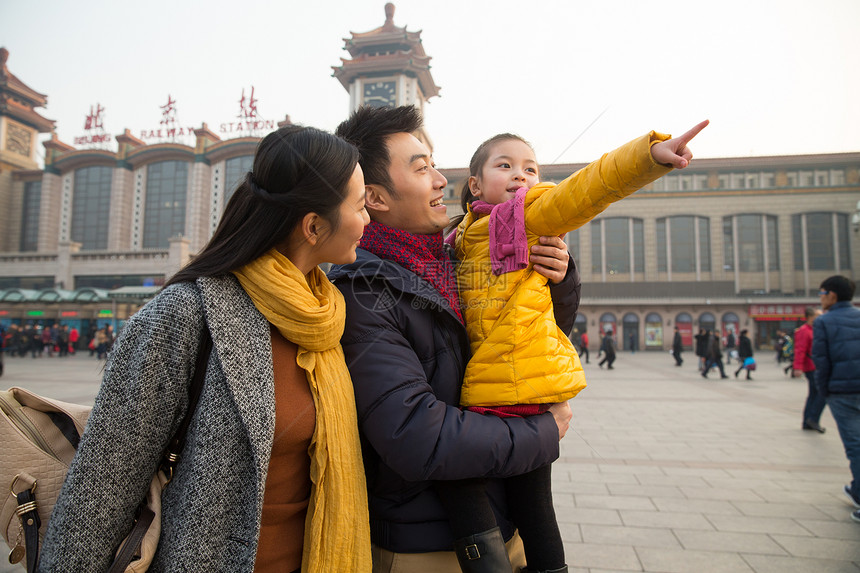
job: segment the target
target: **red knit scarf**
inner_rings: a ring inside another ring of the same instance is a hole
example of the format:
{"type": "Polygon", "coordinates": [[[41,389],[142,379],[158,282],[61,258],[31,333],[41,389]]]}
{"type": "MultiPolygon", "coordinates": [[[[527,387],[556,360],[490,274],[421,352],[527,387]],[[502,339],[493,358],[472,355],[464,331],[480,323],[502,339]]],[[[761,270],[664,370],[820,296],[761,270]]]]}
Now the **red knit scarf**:
{"type": "Polygon", "coordinates": [[[372,220],[365,228],[359,246],[385,260],[391,260],[430,283],[444,298],[458,319],[463,322],[453,265],[443,247],[442,232],[431,235],[420,235],[393,228],[372,220]]]}

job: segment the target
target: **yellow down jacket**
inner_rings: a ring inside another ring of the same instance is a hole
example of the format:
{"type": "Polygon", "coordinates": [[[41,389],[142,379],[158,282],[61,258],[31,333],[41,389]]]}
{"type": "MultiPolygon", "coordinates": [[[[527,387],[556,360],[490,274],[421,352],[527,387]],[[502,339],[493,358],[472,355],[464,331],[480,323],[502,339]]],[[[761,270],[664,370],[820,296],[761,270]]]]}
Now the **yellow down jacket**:
{"type": "MultiPolygon", "coordinates": [[[[547,280],[533,270],[532,266],[497,276],[492,273],[490,260],[488,215],[476,215],[470,208],[457,230],[455,250],[460,262],[457,271],[458,286],[473,357],[467,366],[461,394],[461,406],[487,406],[554,403],[570,399],[585,387],[585,376],[578,356],[568,337],[556,326],[547,280]]],[[[669,137],[652,131],[607,154],[569,177],[560,184],[540,183],[527,192],[524,205],[525,222],[529,248],[538,242],[540,236],[560,235],[583,226],[610,205],[669,172],[670,168],[656,164],[650,153],[650,146],[669,137]]]]}

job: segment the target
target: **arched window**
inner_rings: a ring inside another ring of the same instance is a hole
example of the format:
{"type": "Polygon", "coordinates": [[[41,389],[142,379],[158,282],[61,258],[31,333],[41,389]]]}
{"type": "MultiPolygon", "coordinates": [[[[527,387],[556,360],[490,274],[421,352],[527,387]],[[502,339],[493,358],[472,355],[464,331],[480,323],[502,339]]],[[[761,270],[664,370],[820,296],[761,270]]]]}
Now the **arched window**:
{"type": "Polygon", "coordinates": [[[103,250],[108,248],[108,234],[110,219],[110,210],[111,188],[113,169],[107,166],[93,166],[77,169],[74,175],[74,184],[72,201],[71,240],[80,243],[82,250],[103,250]]]}
{"type": "Polygon", "coordinates": [[[692,316],[688,313],[684,312],[677,314],[675,321],[677,323],[692,323],[692,316]]]}
{"type": "Polygon", "coordinates": [[[722,321],[724,323],[736,323],[740,322],[738,317],[735,313],[731,312],[728,312],[723,314],[722,321]]]}
{"type": "Polygon", "coordinates": [[[599,330],[599,335],[601,336],[608,332],[614,336],[616,331],[616,327],[617,319],[613,313],[605,313],[600,317],[599,330]]]}
{"type": "Polygon", "coordinates": [[[739,318],[734,312],[725,312],[722,317],[722,327],[721,327],[723,343],[732,348],[737,344],[737,338],[739,331],[739,318]]]}
{"type": "Polygon", "coordinates": [[[577,340],[583,333],[587,332],[587,317],[580,313],[576,317],[573,329],[570,334],[571,340],[578,344],[577,340]]]}
{"type": "Polygon", "coordinates": [[[689,313],[683,312],[675,316],[675,323],[682,338],[682,343],[683,347],[688,348],[692,347],[693,341],[693,321],[692,317],[689,313]]]}
{"type": "Polygon", "coordinates": [[[185,233],[185,220],[188,179],[188,163],[183,161],[164,161],[148,165],[147,170],[143,248],[168,248],[170,237],[185,233]]]}
{"type": "Polygon", "coordinates": [[[662,318],[660,314],[652,312],[647,314],[645,318],[645,347],[652,349],[662,349],[663,345],[663,327],[662,318]]]}
{"type": "Polygon", "coordinates": [[[716,327],[716,318],[711,312],[705,312],[700,315],[699,320],[699,325],[701,329],[707,330],[714,331],[716,327]]]}
{"type": "Polygon", "coordinates": [[[624,350],[630,350],[634,351],[638,349],[639,329],[639,317],[635,313],[629,312],[622,317],[623,331],[623,335],[622,346],[624,350]]]}

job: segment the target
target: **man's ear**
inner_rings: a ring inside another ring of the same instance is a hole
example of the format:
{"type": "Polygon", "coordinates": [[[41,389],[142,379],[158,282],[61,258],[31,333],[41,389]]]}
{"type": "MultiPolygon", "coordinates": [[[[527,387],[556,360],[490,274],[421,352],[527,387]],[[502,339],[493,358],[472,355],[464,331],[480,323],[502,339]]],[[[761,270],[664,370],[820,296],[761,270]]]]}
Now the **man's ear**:
{"type": "Polygon", "coordinates": [[[481,193],[480,187],[477,176],[470,176],[468,180],[469,189],[473,196],[480,197],[481,193]]]}
{"type": "Polygon", "coordinates": [[[386,189],[380,185],[374,184],[369,185],[365,185],[366,194],[365,199],[365,207],[369,210],[380,212],[386,212],[390,210],[389,203],[391,199],[386,189]]]}

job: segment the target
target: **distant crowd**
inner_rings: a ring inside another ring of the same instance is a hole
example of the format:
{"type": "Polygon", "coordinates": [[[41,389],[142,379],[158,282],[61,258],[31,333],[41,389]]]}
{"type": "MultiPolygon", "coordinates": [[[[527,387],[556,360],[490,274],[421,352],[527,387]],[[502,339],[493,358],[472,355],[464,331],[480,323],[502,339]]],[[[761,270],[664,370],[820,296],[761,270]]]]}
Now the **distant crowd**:
{"type": "Polygon", "coordinates": [[[63,324],[54,323],[50,326],[30,323],[23,326],[15,324],[11,325],[5,330],[0,327],[0,339],[4,353],[12,357],[21,357],[30,356],[35,359],[45,356],[51,357],[55,356],[64,357],[82,350],[82,343],[89,350],[90,356],[94,356],[100,359],[105,359],[115,339],[115,334],[111,325],[106,324],[100,328],[96,326],[91,327],[82,341],[80,332],[76,327],[63,324]]]}

